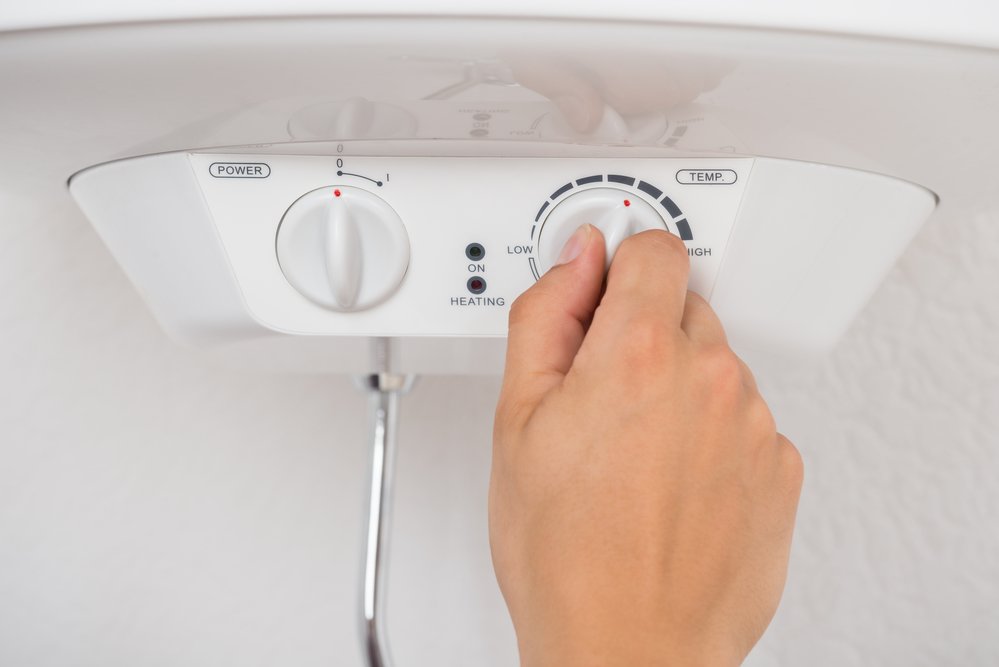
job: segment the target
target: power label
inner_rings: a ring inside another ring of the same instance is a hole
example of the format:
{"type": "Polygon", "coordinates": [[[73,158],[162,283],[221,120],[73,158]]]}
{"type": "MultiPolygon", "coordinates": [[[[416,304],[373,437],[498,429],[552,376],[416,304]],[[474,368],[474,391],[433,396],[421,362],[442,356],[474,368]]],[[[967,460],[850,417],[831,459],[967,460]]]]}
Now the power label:
{"type": "Polygon", "coordinates": [[[216,178],[267,178],[271,171],[269,165],[265,163],[246,163],[224,162],[213,162],[209,167],[209,171],[210,175],[216,178]]]}

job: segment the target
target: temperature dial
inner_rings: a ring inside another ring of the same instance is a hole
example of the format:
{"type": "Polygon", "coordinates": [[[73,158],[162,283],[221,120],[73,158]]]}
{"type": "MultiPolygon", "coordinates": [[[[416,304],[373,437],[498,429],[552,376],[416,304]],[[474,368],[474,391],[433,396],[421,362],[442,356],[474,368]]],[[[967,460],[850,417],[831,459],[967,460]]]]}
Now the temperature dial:
{"type": "Polygon", "coordinates": [[[310,300],[329,309],[346,312],[363,310],[382,302],[397,290],[409,266],[410,246],[407,231],[400,217],[384,200],[362,189],[348,186],[330,186],[311,191],[294,202],[282,218],[278,231],[276,244],[277,256],[281,269],[289,283],[310,300]]]}
{"type": "Polygon", "coordinates": [[[608,265],[621,242],[629,236],[650,229],[667,229],[662,216],[650,205],[642,199],[627,191],[606,187],[600,187],[582,191],[567,197],[553,208],[539,231],[538,244],[538,257],[542,274],[547,272],[556,262],[563,246],[575,230],[587,223],[594,225],[603,233],[607,248],[606,256],[608,265]]]}

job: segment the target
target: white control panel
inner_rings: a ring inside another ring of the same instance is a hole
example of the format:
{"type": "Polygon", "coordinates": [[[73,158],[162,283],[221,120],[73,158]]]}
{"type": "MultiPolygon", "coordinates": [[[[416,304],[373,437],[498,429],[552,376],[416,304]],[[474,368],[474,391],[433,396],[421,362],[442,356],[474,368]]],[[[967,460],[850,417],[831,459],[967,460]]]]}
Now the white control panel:
{"type": "Polygon", "coordinates": [[[690,288],[709,299],[737,352],[749,360],[821,354],[833,345],[935,206],[934,194],[917,185],[884,175],[827,165],[762,157],[640,155],[628,148],[550,147],[557,155],[485,154],[473,147],[442,142],[274,145],[227,152],[176,152],[122,160],[83,170],[69,181],[72,194],[169,335],[213,353],[222,363],[279,370],[362,372],[370,371],[369,337],[391,337],[398,371],[429,373],[500,373],[509,306],[553,264],[568,236],[584,222],[601,228],[611,254],[624,238],[645,229],[663,228],[684,240],[691,261],[690,288]]]}
{"type": "Polygon", "coordinates": [[[605,234],[610,256],[624,238],[645,229],[666,229],[686,241],[691,261],[690,287],[709,299],[754,164],[753,158],[672,159],[448,158],[191,154],[189,158],[250,314],[265,326],[290,333],[338,335],[422,336],[501,336],[506,334],[507,310],[511,302],[552,266],[568,236],[583,223],[595,224],[605,234]]]}

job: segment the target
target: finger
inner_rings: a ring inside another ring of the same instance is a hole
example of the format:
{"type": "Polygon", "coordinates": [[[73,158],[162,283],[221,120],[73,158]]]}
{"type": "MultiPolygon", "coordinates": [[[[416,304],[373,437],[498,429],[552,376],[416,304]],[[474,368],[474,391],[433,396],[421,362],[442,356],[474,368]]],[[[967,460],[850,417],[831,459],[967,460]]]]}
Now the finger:
{"type": "Polygon", "coordinates": [[[647,318],[678,331],[683,317],[686,302],[689,268],[689,261],[685,245],[678,237],[664,230],[649,230],[629,237],[621,243],[610,266],[605,294],[591,328],[603,339],[605,335],[617,336],[626,334],[626,329],[638,318],[647,318]]]}
{"type": "MultiPolygon", "coordinates": [[[[720,319],[705,299],[695,292],[688,291],[681,327],[684,332],[691,341],[699,345],[721,345],[728,346],[727,337],[720,319]]],[[[750,368],[741,358],[736,355],[741,372],[743,385],[753,393],[758,393],[758,388],[755,378],[750,368]]]]}
{"type": "Polygon", "coordinates": [[[722,324],[714,311],[705,299],[695,292],[688,291],[680,327],[691,341],[701,344],[727,344],[727,338],[722,324]]]}
{"type": "Polygon", "coordinates": [[[558,263],[517,299],[510,311],[506,366],[502,392],[508,403],[531,406],[561,380],[571,367],[599,300],[603,281],[604,263],[604,242],[600,231],[591,225],[583,225],[566,243],[558,263]]]}

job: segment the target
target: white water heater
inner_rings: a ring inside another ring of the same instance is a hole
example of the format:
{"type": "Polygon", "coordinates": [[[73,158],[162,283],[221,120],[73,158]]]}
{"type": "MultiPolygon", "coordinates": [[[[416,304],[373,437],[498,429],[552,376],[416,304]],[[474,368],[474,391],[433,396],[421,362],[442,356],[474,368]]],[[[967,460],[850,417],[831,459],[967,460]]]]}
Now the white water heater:
{"type": "Polygon", "coordinates": [[[600,226],[612,247],[639,229],[663,228],[685,240],[691,260],[690,288],[710,300],[743,356],[815,355],[831,348],[935,206],[966,205],[992,188],[988,159],[999,147],[992,124],[999,108],[999,27],[966,16],[914,9],[895,22],[864,20],[895,13],[888,2],[808,8],[779,4],[701,6],[626,1],[609,6],[511,2],[412,9],[389,1],[355,4],[287,2],[277,18],[260,5],[207,2],[138,7],[110,1],[45,13],[25,5],[4,17],[0,41],[6,113],[29,119],[34,169],[12,160],[2,166],[7,185],[58,198],[68,189],[169,334],[228,362],[271,369],[368,372],[368,339],[389,339],[400,371],[451,373],[500,371],[508,308],[551,264],[565,238],[584,221],[600,226]]]}

